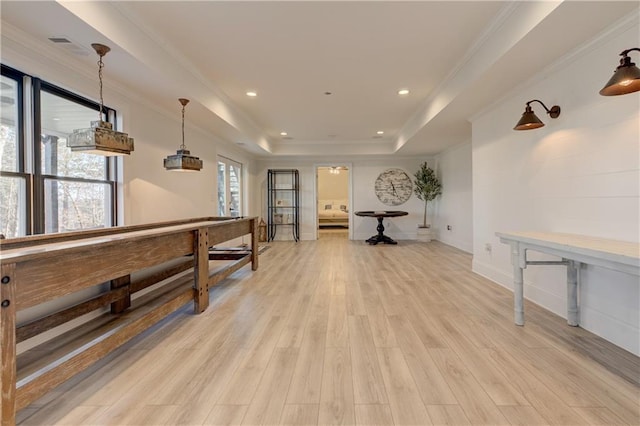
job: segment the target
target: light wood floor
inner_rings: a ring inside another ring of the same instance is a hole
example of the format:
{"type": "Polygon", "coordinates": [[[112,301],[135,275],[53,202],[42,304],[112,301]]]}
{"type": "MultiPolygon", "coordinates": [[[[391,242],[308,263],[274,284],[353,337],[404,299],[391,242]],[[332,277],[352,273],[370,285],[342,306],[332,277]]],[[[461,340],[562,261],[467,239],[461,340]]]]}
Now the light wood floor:
{"type": "Polygon", "coordinates": [[[247,266],[212,292],[210,309],[196,317],[187,306],[103,361],[18,413],[20,425],[205,425],[256,424],[320,425],[537,424],[639,424],[639,359],[579,328],[568,327],[564,320],[528,303],[526,327],[512,325],[512,293],[470,272],[471,256],[439,243],[400,242],[397,246],[372,246],[337,238],[326,238],[316,242],[274,243],[260,257],[260,269],[252,274],[247,266]]]}

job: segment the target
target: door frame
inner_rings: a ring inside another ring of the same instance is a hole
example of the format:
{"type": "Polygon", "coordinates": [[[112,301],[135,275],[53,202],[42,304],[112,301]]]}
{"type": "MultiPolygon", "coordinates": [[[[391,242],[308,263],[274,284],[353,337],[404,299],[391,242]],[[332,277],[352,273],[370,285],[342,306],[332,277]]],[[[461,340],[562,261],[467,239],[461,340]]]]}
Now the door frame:
{"type": "Polygon", "coordinates": [[[348,239],[353,241],[353,164],[350,162],[323,162],[321,163],[315,163],[313,167],[314,173],[313,197],[315,206],[313,210],[314,214],[315,231],[314,232],[315,240],[319,240],[319,224],[318,201],[318,170],[322,167],[344,167],[349,171],[348,188],[348,196],[349,218],[348,239]]]}

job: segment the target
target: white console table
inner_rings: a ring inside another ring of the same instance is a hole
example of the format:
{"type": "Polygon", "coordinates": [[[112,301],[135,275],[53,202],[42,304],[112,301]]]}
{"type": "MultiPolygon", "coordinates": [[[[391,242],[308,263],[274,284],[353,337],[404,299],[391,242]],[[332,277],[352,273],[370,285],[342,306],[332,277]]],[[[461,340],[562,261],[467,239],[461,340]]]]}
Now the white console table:
{"type": "Polygon", "coordinates": [[[567,265],[567,321],[570,326],[579,326],[578,289],[579,276],[578,272],[581,263],[602,267],[640,276],[640,244],[579,235],[556,233],[532,232],[511,232],[507,233],[497,232],[500,241],[511,245],[511,261],[513,266],[514,280],[514,306],[515,324],[524,326],[523,279],[523,270],[530,265],[567,265]],[[563,259],[559,261],[528,261],[526,255],[527,250],[532,250],[557,256],[563,259]]]}

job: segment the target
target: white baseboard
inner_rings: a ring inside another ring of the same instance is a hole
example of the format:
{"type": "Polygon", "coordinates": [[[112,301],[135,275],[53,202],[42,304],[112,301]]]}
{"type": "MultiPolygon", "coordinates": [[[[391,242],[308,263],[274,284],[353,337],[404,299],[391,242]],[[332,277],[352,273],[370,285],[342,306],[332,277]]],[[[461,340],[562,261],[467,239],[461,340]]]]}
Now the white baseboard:
{"type": "Polygon", "coordinates": [[[608,314],[588,307],[580,306],[580,327],[585,329],[638,356],[640,356],[640,333],[637,325],[633,325],[623,322],[608,314]]]}
{"type": "Polygon", "coordinates": [[[448,238],[441,238],[442,234],[441,232],[440,235],[436,239],[441,242],[448,245],[452,246],[473,255],[473,244],[472,242],[454,239],[448,238]]]}

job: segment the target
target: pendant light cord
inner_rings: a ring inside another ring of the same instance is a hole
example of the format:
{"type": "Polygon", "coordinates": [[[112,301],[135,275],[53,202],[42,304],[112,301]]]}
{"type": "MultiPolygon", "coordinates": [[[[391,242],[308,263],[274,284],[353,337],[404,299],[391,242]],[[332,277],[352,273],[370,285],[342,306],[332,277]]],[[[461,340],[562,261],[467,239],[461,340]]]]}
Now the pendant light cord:
{"type": "Polygon", "coordinates": [[[103,97],[103,76],[102,72],[104,65],[104,63],[102,59],[104,55],[100,55],[98,63],[99,91],[100,102],[99,109],[99,121],[102,122],[103,120],[103,102],[104,104],[103,97]]]}
{"type": "Polygon", "coordinates": [[[181,150],[187,149],[186,148],[184,141],[185,137],[184,136],[184,128],[185,118],[184,120],[185,114],[185,106],[187,105],[183,105],[182,108],[182,143],[180,147],[181,150]]]}

